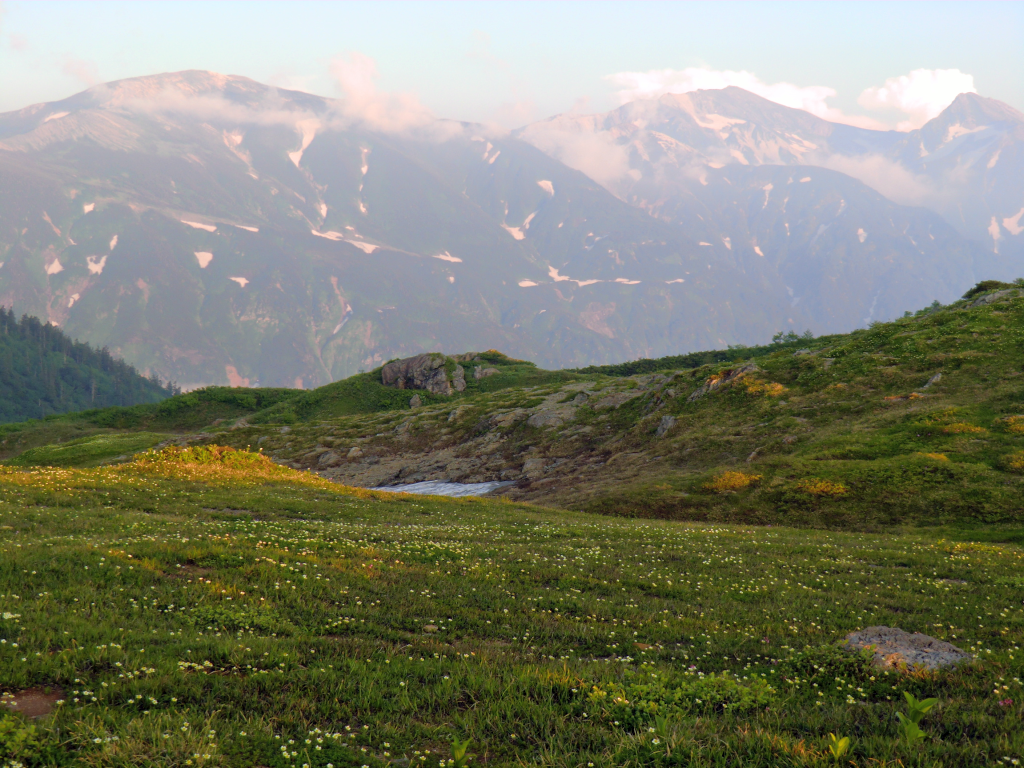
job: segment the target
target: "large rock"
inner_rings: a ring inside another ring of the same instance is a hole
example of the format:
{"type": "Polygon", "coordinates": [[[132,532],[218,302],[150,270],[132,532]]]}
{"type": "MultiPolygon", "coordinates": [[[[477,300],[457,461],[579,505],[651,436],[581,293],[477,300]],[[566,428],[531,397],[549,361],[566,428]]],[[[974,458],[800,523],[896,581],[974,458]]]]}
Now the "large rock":
{"type": "Polygon", "coordinates": [[[968,305],[968,308],[983,306],[994,303],[1015,294],[1020,295],[1020,292],[1013,289],[1005,289],[981,296],[968,305]]]}
{"type": "Polygon", "coordinates": [[[462,365],[456,365],[452,379],[452,386],[456,391],[461,392],[466,389],[465,371],[462,365]]]}
{"type": "Polygon", "coordinates": [[[970,654],[947,642],[919,633],[909,633],[901,629],[884,626],[873,626],[851,633],[845,638],[844,643],[853,649],[860,650],[870,648],[874,654],[873,662],[877,666],[884,668],[898,668],[905,667],[909,669],[920,667],[930,670],[953,666],[973,658],[970,654]]]}
{"type": "Polygon", "coordinates": [[[474,367],[474,378],[478,380],[493,375],[497,374],[501,371],[493,367],[485,368],[479,365],[474,367]]]}
{"type": "Polygon", "coordinates": [[[453,389],[445,370],[446,357],[438,353],[427,353],[413,357],[389,362],[382,368],[382,383],[387,386],[399,389],[416,389],[429,391],[434,394],[452,395],[453,389]]]}

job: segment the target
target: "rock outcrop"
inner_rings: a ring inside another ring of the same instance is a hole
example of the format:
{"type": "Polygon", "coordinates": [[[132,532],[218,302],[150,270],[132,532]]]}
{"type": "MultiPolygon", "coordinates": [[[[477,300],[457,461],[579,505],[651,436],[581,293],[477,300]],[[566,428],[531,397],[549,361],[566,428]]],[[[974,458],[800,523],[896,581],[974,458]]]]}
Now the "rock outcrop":
{"type": "MultiPolygon", "coordinates": [[[[436,394],[448,396],[466,389],[466,371],[461,363],[481,361],[477,352],[453,356],[447,356],[440,353],[425,353],[414,357],[391,361],[382,367],[382,382],[385,386],[401,389],[423,390],[436,394]],[[455,363],[449,378],[449,363],[455,363]]],[[[496,368],[483,368],[478,364],[474,369],[474,378],[478,379],[498,373],[496,368]]]]}
{"type": "Polygon", "coordinates": [[[972,655],[947,642],[919,633],[909,633],[901,629],[884,626],[874,626],[848,634],[843,643],[854,650],[871,649],[874,654],[873,663],[880,668],[903,668],[911,670],[918,666],[930,670],[953,666],[971,659],[972,655]]]}
{"type": "Polygon", "coordinates": [[[474,378],[478,380],[495,374],[499,373],[499,370],[495,368],[485,368],[479,365],[474,367],[474,378]]]}
{"type": "Polygon", "coordinates": [[[434,394],[452,395],[453,389],[445,369],[447,360],[446,356],[438,353],[427,353],[413,357],[390,362],[382,367],[382,382],[385,386],[401,389],[412,389],[425,390],[434,394]]]}

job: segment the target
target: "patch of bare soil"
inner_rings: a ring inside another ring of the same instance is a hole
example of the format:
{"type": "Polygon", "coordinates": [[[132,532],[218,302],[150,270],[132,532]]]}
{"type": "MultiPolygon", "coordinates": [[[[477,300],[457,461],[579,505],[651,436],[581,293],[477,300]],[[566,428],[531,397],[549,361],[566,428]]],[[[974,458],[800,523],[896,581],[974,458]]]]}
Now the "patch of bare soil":
{"type": "Polygon", "coordinates": [[[45,717],[52,713],[58,701],[62,701],[66,698],[64,692],[59,686],[45,686],[47,687],[26,689],[12,694],[8,693],[0,694],[0,706],[23,715],[31,719],[35,719],[45,717]]]}

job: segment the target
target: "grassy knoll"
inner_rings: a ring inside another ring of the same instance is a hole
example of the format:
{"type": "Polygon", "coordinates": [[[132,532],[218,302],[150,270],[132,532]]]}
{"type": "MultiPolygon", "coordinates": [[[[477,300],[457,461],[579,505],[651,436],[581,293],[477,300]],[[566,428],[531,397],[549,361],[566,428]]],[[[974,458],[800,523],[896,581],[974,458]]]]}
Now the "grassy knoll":
{"type": "Polygon", "coordinates": [[[49,718],[30,724],[15,715],[0,715],[0,765],[292,767],[450,765],[452,739],[470,739],[471,765],[628,766],[822,766],[835,764],[827,749],[829,732],[852,738],[852,750],[840,763],[862,766],[995,766],[1024,758],[1022,718],[1023,551],[1012,545],[973,542],[933,529],[883,535],[597,517],[490,500],[405,497],[349,489],[242,452],[173,450],[128,464],[87,469],[0,469],[0,694],[59,687],[64,701],[49,718]],[[934,674],[882,672],[835,646],[848,631],[873,624],[895,625],[950,640],[978,656],[968,667],[934,674]],[[903,691],[940,700],[920,724],[928,738],[915,746],[899,740],[895,712],[906,709],[903,691]]]}

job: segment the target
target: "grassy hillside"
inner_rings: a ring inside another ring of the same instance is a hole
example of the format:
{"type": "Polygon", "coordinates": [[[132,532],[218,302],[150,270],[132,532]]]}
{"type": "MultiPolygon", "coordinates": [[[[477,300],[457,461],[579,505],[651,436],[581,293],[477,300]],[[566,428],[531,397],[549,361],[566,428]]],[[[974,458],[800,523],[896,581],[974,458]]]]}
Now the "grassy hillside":
{"type": "Polygon", "coordinates": [[[58,327],[29,316],[17,319],[12,311],[0,307],[0,424],[93,408],[153,403],[170,396],[177,391],[175,385],[144,377],[133,367],[112,357],[106,349],[96,350],[65,335],[58,327]]]}
{"type": "MultiPolygon", "coordinates": [[[[341,483],[370,487],[435,479],[473,482],[503,479],[516,483],[501,492],[515,499],[578,510],[637,517],[878,530],[896,524],[1020,524],[1024,476],[1024,298],[1018,285],[981,283],[962,300],[848,334],[812,339],[790,335],[767,347],[727,350],[584,370],[548,372],[493,352],[484,354],[499,374],[478,380],[469,377],[466,392],[448,398],[420,392],[421,406],[410,407],[411,391],[383,387],[379,369],[308,392],[214,388],[168,400],[160,405],[92,412],[8,428],[0,444],[1,458],[13,458],[29,448],[97,433],[144,431],[172,435],[177,441],[210,440],[240,448],[257,447],[280,464],[314,471],[341,483]]],[[[20,461],[44,463],[44,454],[31,454],[20,461]]]]}
{"type": "Polygon", "coordinates": [[[457,765],[628,766],[1007,766],[1024,758],[1021,728],[1022,551],[1014,546],[971,543],[972,532],[934,530],[877,535],[604,518],[481,499],[451,500],[363,492],[277,466],[258,455],[195,448],[145,455],[132,464],[81,470],[0,470],[0,698],[53,713],[36,722],[0,709],[0,765],[318,768],[457,765]],[[909,674],[880,670],[836,645],[851,630],[879,623],[927,632],[971,651],[977,660],[953,671],[909,674]],[[939,700],[919,725],[927,736],[918,744],[902,739],[894,713],[906,711],[903,692],[939,700]],[[850,753],[838,762],[828,753],[829,733],[852,739],[850,753]],[[455,741],[468,742],[469,761],[456,762],[455,741]]]}
{"type": "Polygon", "coordinates": [[[299,390],[211,387],[171,397],[158,403],[90,410],[16,424],[0,425],[0,460],[12,460],[19,465],[89,466],[97,457],[90,448],[76,458],[76,453],[63,450],[68,444],[92,440],[93,448],[104,445],[103,458],[112,458],[125,453],[134,453],[156,443],[137,444],[136,432],[155,433],[163,439],[176,439],[183,433],[193,432],[251,415],[300,394],[299,390]]]}
{"type": "Polygon", "coordinates": [[[256,445],[282,463],[316,470],[339,481],[369,486],[443,478],[464,481],[514,479],[513,498],[596,512],[642,517],[837,527],[879,528],[897,523],[1019,523],[1024,472],[1024,302],[1017,287],[995,283],[946,308],[934,306],[912,315],[850,334],[787,342],[691,369],[672,369],[675,359],[636,363],[652,373],[616,377],[599,371],[564,373],[565,378],[427,403],[423,407],[347,416],[321,415],[281,430],[268,423],[223,433],[215,438],[237,446],[256,445]]]}

